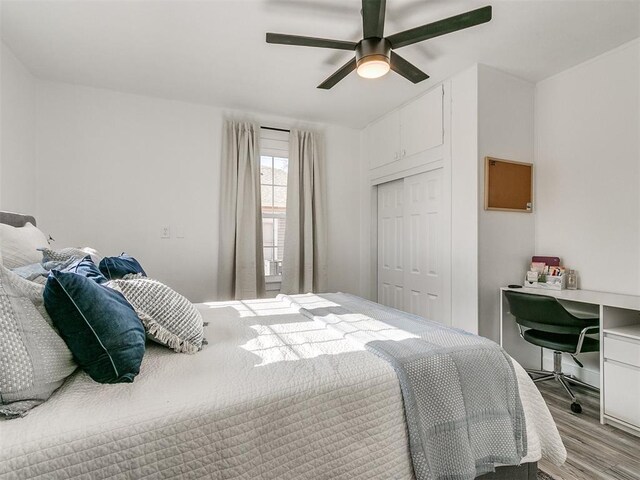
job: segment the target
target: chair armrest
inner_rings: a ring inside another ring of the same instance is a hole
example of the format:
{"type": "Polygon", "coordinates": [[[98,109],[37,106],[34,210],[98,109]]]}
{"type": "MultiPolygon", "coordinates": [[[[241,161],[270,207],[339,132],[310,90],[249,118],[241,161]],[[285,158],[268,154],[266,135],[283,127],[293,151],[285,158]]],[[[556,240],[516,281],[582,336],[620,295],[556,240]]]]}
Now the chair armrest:
{"type": "Polygon", "coordinates": [[[576,350],[574,354],[579,354],[581,351],[584,340],[584,338],[590,331],[594,331],[592,333],[599,331],[600,326],[590,326],[582,329],[576,346],[576,350]]]}

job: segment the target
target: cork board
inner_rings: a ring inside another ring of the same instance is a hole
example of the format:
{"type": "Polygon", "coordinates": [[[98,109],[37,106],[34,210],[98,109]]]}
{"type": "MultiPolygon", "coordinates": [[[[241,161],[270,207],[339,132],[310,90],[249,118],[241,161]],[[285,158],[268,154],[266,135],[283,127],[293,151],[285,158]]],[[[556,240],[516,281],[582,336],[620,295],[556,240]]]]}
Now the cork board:
{"type": "Polygon", "coordinates": [[[517,211],[530,213],[532,210],[533,168],[532,164],[499,159],[491,157],[485,157],[485,210],[517,211]]]}

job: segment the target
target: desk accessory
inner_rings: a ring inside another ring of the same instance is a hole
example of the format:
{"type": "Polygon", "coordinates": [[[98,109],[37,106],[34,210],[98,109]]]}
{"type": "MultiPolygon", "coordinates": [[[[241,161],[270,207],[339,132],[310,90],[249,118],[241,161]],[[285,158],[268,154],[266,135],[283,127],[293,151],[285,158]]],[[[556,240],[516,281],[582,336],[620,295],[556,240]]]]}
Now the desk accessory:
{"type": "Polygon", "coordinates": [[[553,266],[560,266],[561,261],[559,257],[549,256],[533,256],[532,259],[532,263],[536,263],[540,262],[546,264],[544,265],[553,266]]]}
{"type": "Polygon", "coordinates": [[[567,276],[565,273],[565,268],[561,266],[559,257],[549,257],[533,256],[530,268],[525,277],[524,286],[531,288],[536,288],[554,290],[562,290],[566,288],[567,282],[567,276]]]}

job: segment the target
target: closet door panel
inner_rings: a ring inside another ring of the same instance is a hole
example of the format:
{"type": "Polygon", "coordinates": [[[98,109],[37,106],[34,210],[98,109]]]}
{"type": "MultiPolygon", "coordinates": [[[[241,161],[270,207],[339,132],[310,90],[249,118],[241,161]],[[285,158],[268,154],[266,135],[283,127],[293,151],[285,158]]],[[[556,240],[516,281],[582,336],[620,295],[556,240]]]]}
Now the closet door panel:
{"type": "Polygon", "coordinates": [[[378,301],[382,304],[403,310],[405,305],[404,294],[404,266],[405,262],[404,253],[404,190],[403,179],[378,186],[378,301]]]}
{"type": "Polygon", "coordinates": [[[405,216],[408,226],[405,230],[406,265],[405,274],[405,303],[410,307],[409,312],[433,320],[442,321],[442,305],[440,265],[442,253],[441,244],[441,188],[442,168],[433,171],[405,178],[405,197],[406,201],[405,216]]]}
{"type": "Polygon", "coordinates": [[[425,317],[426,307],[425,294],[418,279],[424,274],[424,243],[425,225],[422,211],[424,192],[424,183],[421,175],[404,178],[405,186],[406,209],[405,214],[408,220],[405,232],[405,241],[407,249],[407,263],[409,267],[405,273],[405,297],[410,308],[408,312],[425,317]]]}
{"type": "Polygon", "coordinates": [[[444,316],[442,288],[442,265],[444,252],[443,248],[442,183],[443,169],[434,170],[378,186],[378,301],[383,304],[436,321],[446,322],[444,316]]]}
{"type": "Polygon", "coordinates": [[[427,294],[427,317],[439,321],[444,321],[442,303],[442,263],[444,256],[443,244],[442,191],[442,169],[438,169],[426,174],[425,180],[426,184],[425,219],[426,223],[425,242],[425,287],[427,294]]]}

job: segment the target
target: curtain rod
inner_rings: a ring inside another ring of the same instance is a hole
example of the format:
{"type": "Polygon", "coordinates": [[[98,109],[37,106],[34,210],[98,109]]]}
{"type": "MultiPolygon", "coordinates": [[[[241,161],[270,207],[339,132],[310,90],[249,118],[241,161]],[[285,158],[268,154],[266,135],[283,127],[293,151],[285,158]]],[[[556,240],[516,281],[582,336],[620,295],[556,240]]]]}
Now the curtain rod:
{"type": "Polygon", "coordinates": [[[275,131],[285,132],[290,133],[290,130],[288,129],[275,128],[275,127],[262,126],[259,128],[263,129],[275,131]]]}

